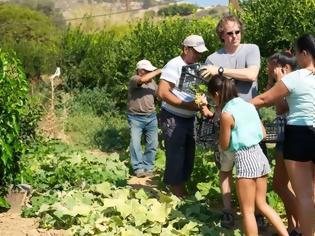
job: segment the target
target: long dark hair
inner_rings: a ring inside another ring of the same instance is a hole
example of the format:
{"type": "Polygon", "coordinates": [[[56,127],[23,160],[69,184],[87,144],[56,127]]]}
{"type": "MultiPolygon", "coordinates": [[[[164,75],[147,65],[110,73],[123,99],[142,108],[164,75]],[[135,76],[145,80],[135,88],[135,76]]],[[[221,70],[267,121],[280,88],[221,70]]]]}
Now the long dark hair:
{"type": "Polygon", "coordinates": [[[283,52],[275,53],[268,58],[268,62],[271,63],[279,64],[282,67],[286,66],[284,65],[289,65],[293,71],[294,70],[295,70],[297,66],[297,64],[295,56],[288,51],[283,52]]]}
{"type": "Polygon", "coordinates": [[[296,42],[296,47],[299,52],[302,52],[304,50],[312,55],[314,61],[315,59],[315,39],[314,35],[310,34],[305,34],[298,38],[296,42]]]}
{"type": "Polygon", "coordinates": [[[219,75],[214,75],[210,80],[208,83],[208,91],[213,97],[217,91],[218,95],[219,93],[219,108],[223,108],[226,103],[232,99],[236,97],[238,97],[237,90],[236,88],[234,79],[223,77],[225,76],[219,75]]]}

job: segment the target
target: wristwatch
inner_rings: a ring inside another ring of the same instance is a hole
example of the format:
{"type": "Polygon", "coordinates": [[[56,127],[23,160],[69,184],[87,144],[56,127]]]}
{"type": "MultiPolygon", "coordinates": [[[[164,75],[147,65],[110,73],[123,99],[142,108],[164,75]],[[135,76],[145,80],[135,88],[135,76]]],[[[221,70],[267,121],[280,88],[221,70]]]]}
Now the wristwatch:
{"type": "Polygon", "coordinates": [[[224,69],[221,65],[218,69],[218,74],[222,76],[224,72],[224,69]]]}

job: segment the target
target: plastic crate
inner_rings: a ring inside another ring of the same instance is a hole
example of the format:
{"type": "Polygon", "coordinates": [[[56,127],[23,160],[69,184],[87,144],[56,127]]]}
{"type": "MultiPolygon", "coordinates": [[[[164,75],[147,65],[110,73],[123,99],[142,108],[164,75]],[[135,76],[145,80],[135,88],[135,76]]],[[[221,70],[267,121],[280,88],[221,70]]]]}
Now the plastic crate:
{"type": "Polygon", "coordinates": [[[192,64],[184,66],[182,68],[181,76],[179,82],[178,88],[179,90],[187,93],[194,96],[197,90],[199,85],[202,84],[206,85],[207,84],[207,80],[203,79],[200,75],[201,70],[200,69],[202,65],[198,63],[194,64],[192,64]]]}
{"type": "Polygon", "coordinates": [[[274,143],[278,142],[281,137],[279,136],[284,133],[284,128],[286,123],[286,119],[283,117],[277,117],[274,121],[274,122],[269,124],[265,124],[266,133],[266,137],[264,140],[264,142],[269,143],[274,143]]]}
{"type": "Polygon", "coordinates": [[[197,144],[204,146],[210,146],[217,145],[218,140],[218,136],[219,126],[218,122],[213,119],[207,119],[203,117],[201,118],[197,118],[196,121],[196,127],[195,125],[196,133],[196,140],[197,144]]]}
{"type": "Polygon", "coordinates": [[[274,123],[270,123],[272,124],[267,124],[265,125],[266,133],[266,138],[265,136],[264,142],[269,143],[273,143],[277,142],[278,136],[278,129],[276,124],[274,123]]]}

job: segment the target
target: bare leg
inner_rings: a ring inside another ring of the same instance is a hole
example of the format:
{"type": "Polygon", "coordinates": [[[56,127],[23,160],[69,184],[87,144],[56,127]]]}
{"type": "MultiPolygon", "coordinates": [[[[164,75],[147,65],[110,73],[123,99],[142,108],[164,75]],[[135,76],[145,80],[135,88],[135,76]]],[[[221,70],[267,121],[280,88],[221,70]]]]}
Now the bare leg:
{"type": "Polygon", "coordinates": [[[273,182],[273,189],[279,196],[283,202],[285,208],[288,221],[288,231],[290,232],[294,229],[298,227],[297,220],[296,202],[296,198],[291,186],[285,166],[283,157],[280,153],[280,155],[276,156],[276,163],[274,171],[273,182]]]}
{"type": "Polygon", "coordinates": [[[256,187],[256,183],[255,179],[238,178],[236,182],[237,193],[241,210],[243,219],[244,231],[246,236],[257,236],[258,234],[258,229],[255,217],[255,203],[256,187]]]}
{"type": "Polygon", "coordinates": [[[312,161],[305,162],[301,162],[289,160],[285,160],[285,164],[292,187],[296,195],[297,202],[297,206],[298,220],[300,225],[300,229],[303,236],[314,236],[315,220],[314,194],[314,165],[312,161]]]}
{"type": "Polygon", "coordinates": [[[266,201],[267,183],[267,176],[263,177],[257,178],[256,183],[256,197],[255,199],[257,208],[263,213],[269,221],[275,228],[278,233],[283,236],[288,235],[286,228],[278,214],[268,205],[266,201]]]}
{"type": "Polygon", "coordinates": [[[232,209],[231,200],[231,195],[232,177],[232,171],[224,172],[226,171],[220,171],[219,176],[220,174],[220,185],[222,197],[223,205],[225,209],[232,209]]]}

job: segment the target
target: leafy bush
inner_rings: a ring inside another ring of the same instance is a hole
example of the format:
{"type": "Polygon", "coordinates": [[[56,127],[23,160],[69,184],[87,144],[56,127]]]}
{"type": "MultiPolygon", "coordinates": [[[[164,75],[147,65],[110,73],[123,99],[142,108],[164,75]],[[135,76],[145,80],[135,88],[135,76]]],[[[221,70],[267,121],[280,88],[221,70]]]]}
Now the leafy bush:
{"type": "Polygon", "coordinates": [[[315,15],[314,9],[315,7],[315,1],[313,0],[290,1],[282,0],[279,1],[267,0],[254,1],[246,0],[241,2],[241,6],[242,10],[240,14],[241,19],[246,23],[246,32],[245,37],[247,41],[255,43],[259,45],[262,57],[268,57],[276,51],[283,50],[290,48],[298,37],[307,32],[314,33],[315,31],[315,24],[309,19],[314,19],[315,15]]]}
{"type": "Polygon", "coordinates": [[[293,47],[295,42],[298,37],[307,32],[314,33],[315,31],[315,25],[308,19],[314,19],[315,15],[314,9],[315,7],[315,1],[313,0],[290,1],[282,0],[279,1],[267,0],[254,1],[246,0],[241,2],[242,11],[239,12],[240,17],[244,22],[246,27],[245,38],[246,42],[254,43],[259,46],[262,58],[261,71],[259,77],[259,90],[261,91],[265,88],[267,80],[266,65],[266,59],[275,52],[277,52],[289,49],[293,47]]]}
{"type": "Polygon", "coordinates": [[[6,188],[18,170],[19,159],[24,151],[24,146],[21,137],[21,121],[27,113],[26,108],[26,104],[28,89],[28,84],[20,63],[16,58],[14,54],[9,55],[0,50],[0,82],[1,86],[0,95],[0,148],[0,207],[2,207],[4,201],[2,197],[6,192],[6,188]]]}
{"type": "Polygon", "coordinates": [[[175,4],[164,8],[162,8],[158,11],[158,15],[161,16],[173,16],[177,15],[184,16],[190,15],[196,12],[197,8],[197,6],[192,4],[175,4]]]}
{"type": "Polygon", "coordinates": [[[52,22],[48,17],[36,11],[20,6],[8,4],[0,4],[0,41],[3,49],[14,49],[22,63],[27,77],[38,77],[43,73],[50,73],[55,69],[59,56],[59,47],[61,32],[52,22]]]}
{"type": "Polygon", "coordinates": [[[77,149],[77,150],[57,142],[55,143],[51,142],[39,146],[35,149],[27,154],[22,160],[22,165],[21,178],[24,182],[32,185],[32,187],[36,189],[36,192],[44,192],[48,190],[58,190],[62,191],[76,188],[80,188],[105,181],[115,184],[117,186],[125,186],[129,171],[127,167],[121,163],[118,153],[114,153],[105,157],[98,157],[92,154],[85,153],[77,149]]]}
{"type": "Polygon", "coordinates": [[[35,10],[41,12],[46,15],[50,17],[55,24],[61,27],[64,27],[65,25],[65,21],[62,14],[59,9],[56,9],[55,6],[55,2],[52,0],[40,0],[42,1],[34,0],[9,0],[9,2],[15,4],[30,8],[30,9],[35,10]]]}
{"type": "Polygon", "coordinates": [[[84,112],[89,113],[87,112],[91,112],[96,115],[100,116],[105,114],[109,115],[109,116],[118,112],[116,108],[116,103],[115,98],[111,97],[110,98],[111,94],[106,93],[106,89],[104,87],[100,88],[96,87],[92,89],[84,89],[81,91],[77,90],[73,91],[72,99],[68,101],[67,107],[69,107],[71,113],[84,112]]]}
{"type": "MultiPolygon", "coordinates": [[[[69,29],[66,33],[63,42],[63,55],[62,64],[67,90],[101,87],[104,94],[108,94],[108,98],[115,98],[116,107],[122,110],[126,110],[127,94],[127,88],[129,79],[135,72],[135,66],[138,61],[144,58],[148,59],[157,66],[161,67],[167,63],[167,61],[181,53],[181,44],[184,38],[190,34],[199,34],[203,36],[210,51],[214,51],[220,45],[214,32],[214,28],[217,21],[209,17],[189,20],[177,17],[172,18],[167,18],[159,22],[155,22],[151,19],[146,18],[130,25],[131,29],[123,36],[115,37],[115,32],[111,31],[105,31],[92,34],[86,34],[82,30],[78,29],[73,30],[69,29]]],[[[202,62],[206,58],[202,58],[202,62]]]]}

